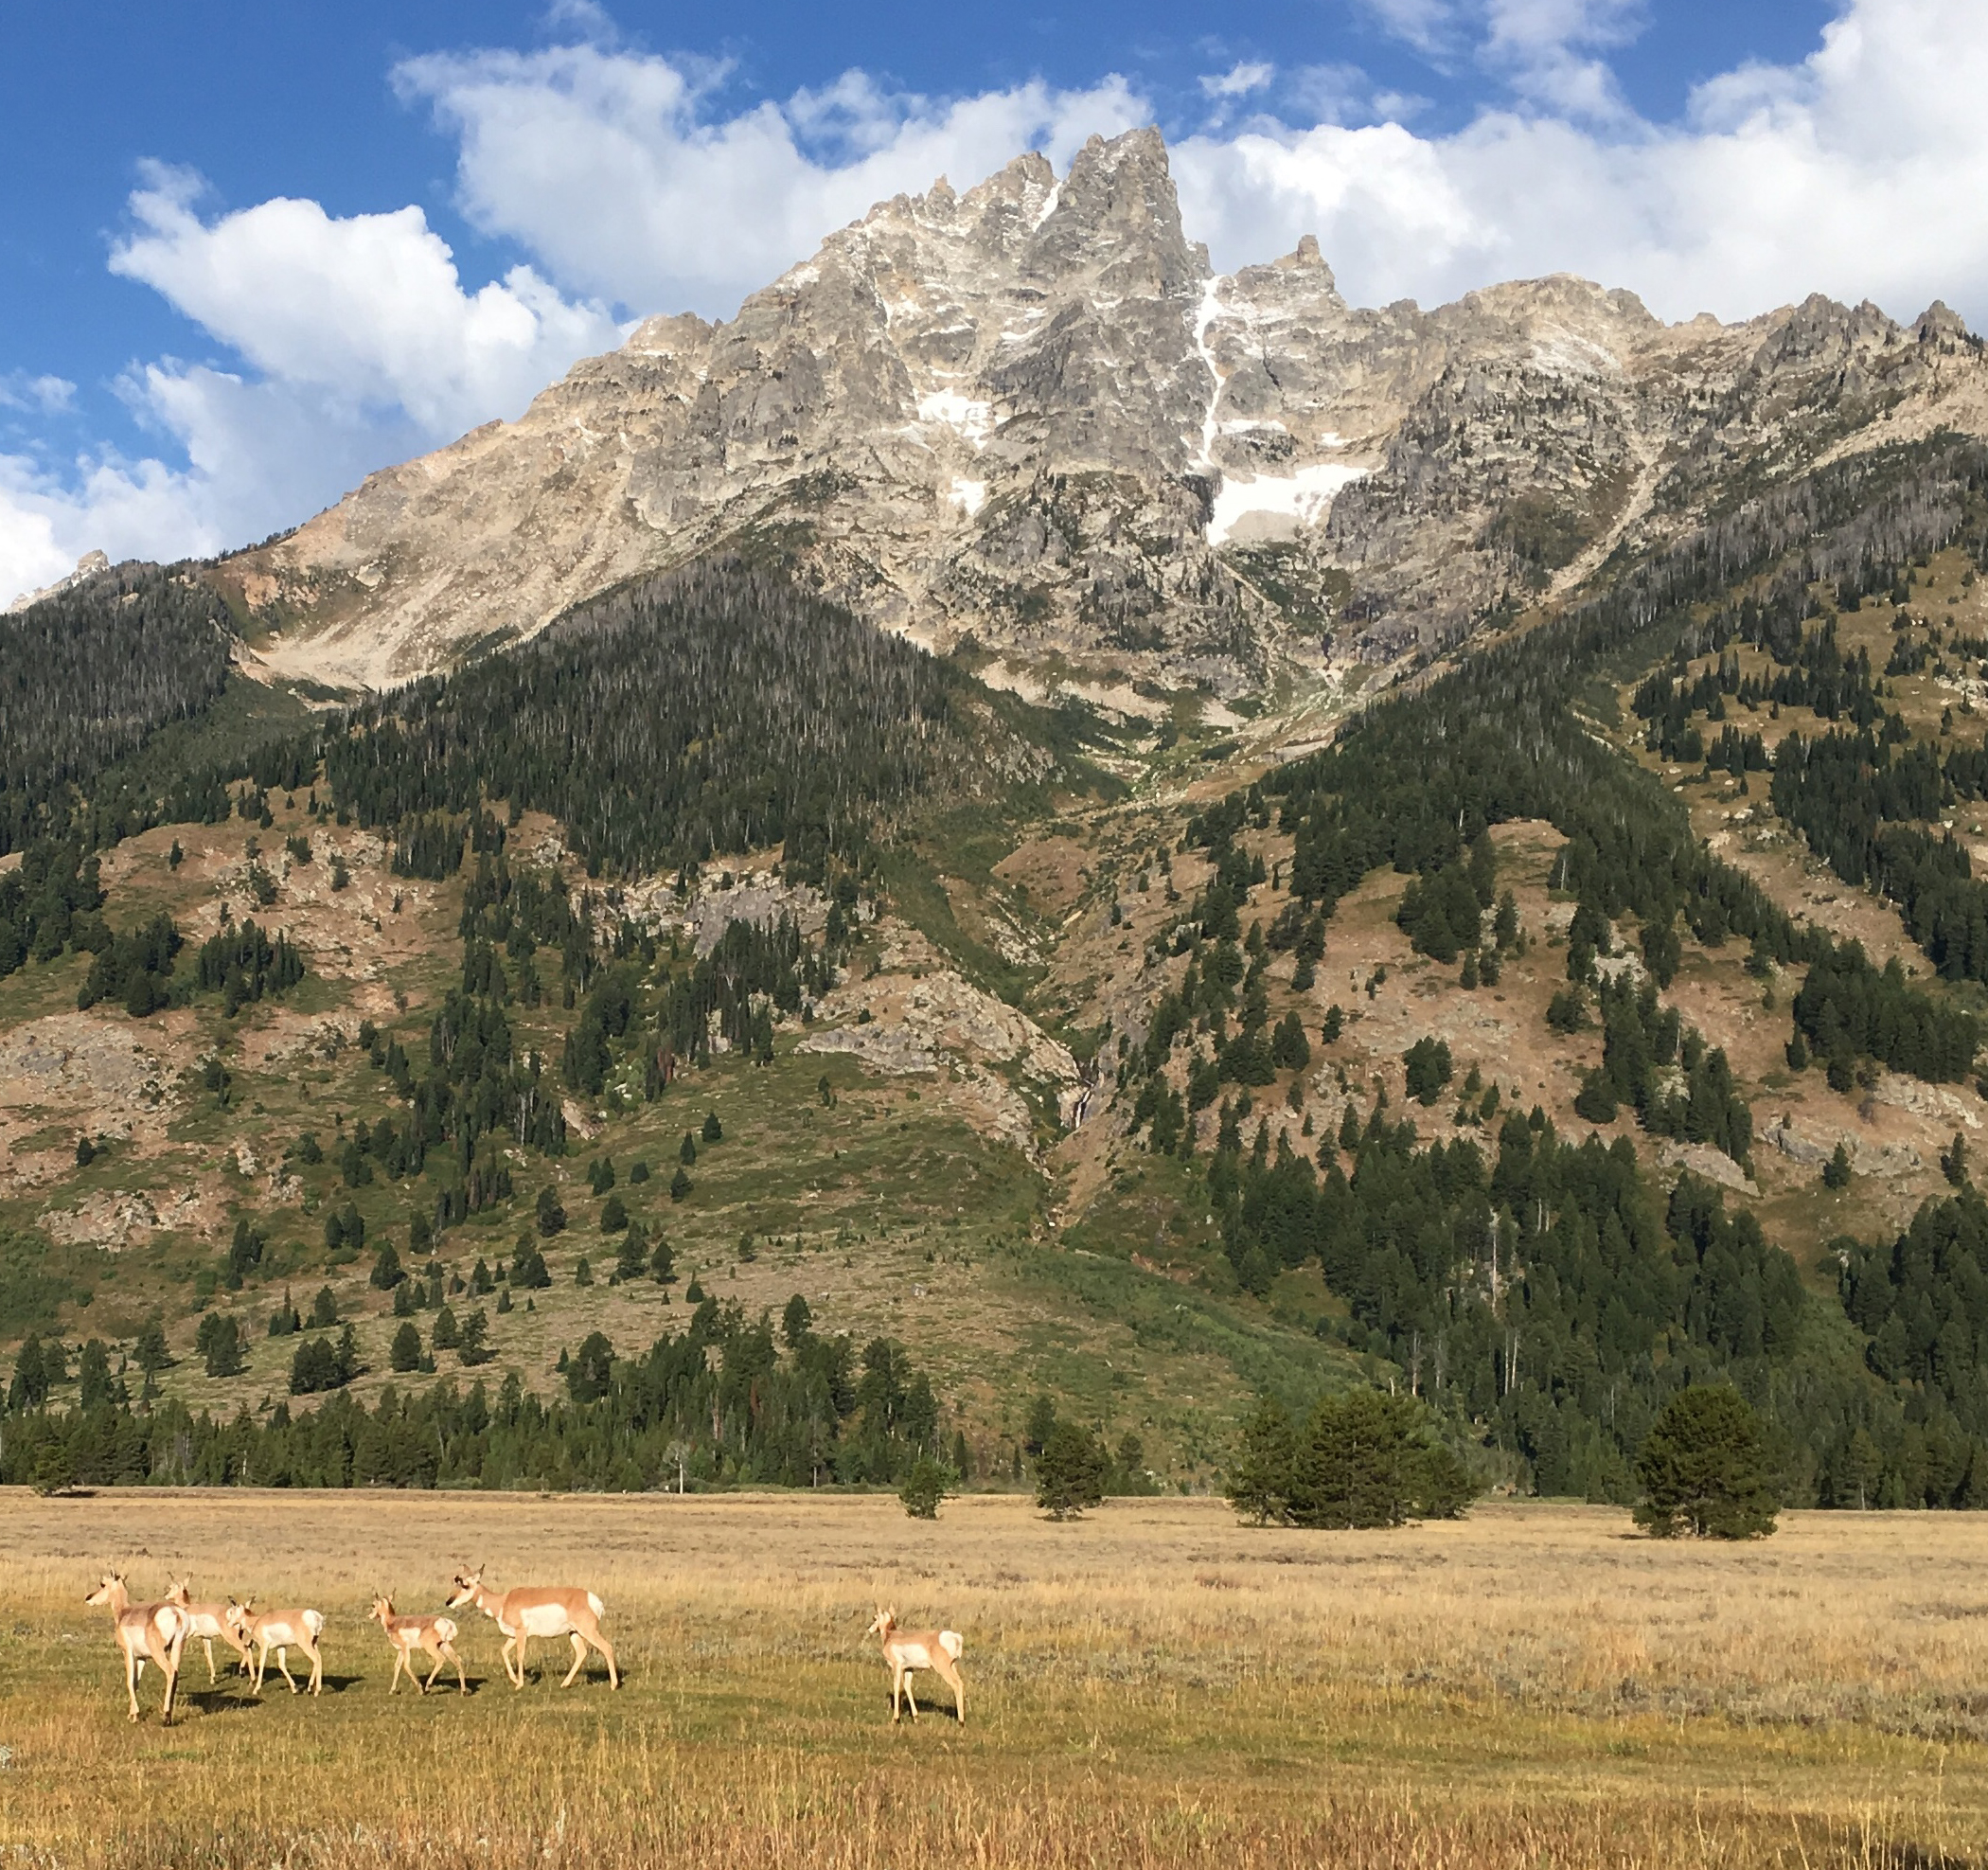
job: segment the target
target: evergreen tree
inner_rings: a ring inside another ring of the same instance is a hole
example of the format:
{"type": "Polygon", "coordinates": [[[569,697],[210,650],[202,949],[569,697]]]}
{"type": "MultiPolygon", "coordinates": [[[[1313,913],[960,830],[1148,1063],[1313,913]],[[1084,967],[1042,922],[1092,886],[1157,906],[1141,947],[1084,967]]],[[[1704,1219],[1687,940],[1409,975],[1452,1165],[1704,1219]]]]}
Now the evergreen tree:
{"type": "Polygon", "coordinates": [[[1643,1494],[1633,1512],[1636,1522],[1660,1538],[1682,1533],[1725,1539],[1753,1538],[1774,1532],[1777,1507],[1768,1474],[1761,1426],[1755,1412],[1735,1388],[1721,1384],[1689,1387],[1674,1396],[1646,1435],[1635,1468],[1643,1494]]]}
{"type": "Polygon", "coordinates": [[[908,1515],[915,1519],[935,1520],[949,1489],[947,1472],[934,1458],[928,1454],[920,1454],[913,1463],[899,1490],[899,1498],[908,1515]]]}
{"type": "Polygon", "coordinates": [[[1091,1430],[1070,1420],[1056,1420],[1037,1459],[1037,1503],[1053,1520],[1062,1521],[1102,1504],[1110,1459],[1100,1440],[1091,1430]]]}
{"type": "Polygon", "coordinates": [[[412,1373],[418,1370],[422,1356],[421,1337],[417,1328],[412,1322],[404,1322],[399,1327],[392,1342],[389,1356],[390,1369],[399,1374],[412,1373]]]}
{"type": "Polygon", "coordinates": [[[211,1378],[224,1378],[238,1375],[246,1367],[239,1322],[231,1316],[209,1312],[203,1317],[196,1335],[196,1351],[203,1357],[206,1375],[211,1378]]]}
{"type": "Polygon", "coordinates": [[[1289,1518],[1299,1525],[1329,1528],[1385,1527],[1402,1524],[1417,1503],[1423,1452],[1413,1432],[1413,1408],[1408,1399],[1363,1388],[1320,1400],[1298,1439],[1289,1486],[1289,1518]]]}
{"type": "Polygon", "coordinates": [[[1282,1523],[1287,1519],[1296,1448],[1295,1434],[1287,1409],[1275,1398],[1261,1398],[1244,1430],[1238,1452],[1228,1476],[1227,1498],[1239,1514],[1258,1524],[1282,1523]]]}

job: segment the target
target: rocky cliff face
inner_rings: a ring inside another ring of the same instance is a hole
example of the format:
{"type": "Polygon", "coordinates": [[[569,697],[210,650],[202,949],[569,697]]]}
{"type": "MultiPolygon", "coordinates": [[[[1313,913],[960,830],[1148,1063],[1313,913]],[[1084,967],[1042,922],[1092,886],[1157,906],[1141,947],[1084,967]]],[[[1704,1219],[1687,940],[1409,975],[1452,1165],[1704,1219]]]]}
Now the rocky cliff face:
{"type": "Polygon", "coordinates": [[[1029,153],[961,196],[948,185],[882,204],[716,327],[692,316],[650,318],[616,352],[581,363],[514,424],[490,423],[437,454],[382,473],[284,540],[227,561],[221,571],[259,625],[261,654],[280,673],[380,687],[537,632],[569,605],[620,579],[720,546],[790,553],[825,587],[883,624],[942,648],[969,636],[1012,656],[1055,655],[1234,691],[1286,663],[1380,657],[1460,636],[1504,597],[1572,585],[1621,540],[1684,523],[1741,470],[1784,471],[1821,454],[1938,425],[1988,429],[1988,380],[1978,343],[1939,306],[1910,328],[1819,299],[1742,325],[1661,325],[1631,295],[1564,277],[1497,287],[1439,310],[1350,308],[1310,239],[1287,258],[1219,278],[1183,231],[1161,138],[1149,130],[1086,146],[1064,177],[1029,153]]]}

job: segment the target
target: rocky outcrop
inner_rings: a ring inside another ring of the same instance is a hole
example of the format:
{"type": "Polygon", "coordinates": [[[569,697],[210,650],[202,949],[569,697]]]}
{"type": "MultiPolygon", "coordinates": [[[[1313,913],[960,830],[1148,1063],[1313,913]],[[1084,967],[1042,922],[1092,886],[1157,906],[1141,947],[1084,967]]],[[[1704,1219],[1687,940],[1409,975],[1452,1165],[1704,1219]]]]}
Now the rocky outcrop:
{"type": "Polygon", "coordinates": [[[1440,309],[1349,307],[1312,240],[1281,259],[1219,277],[1184,233],[1160,135],[1146,130],[1085,146],[1062,178],[1032,152],[961,195],[946,183],[883,203],[720,323],[651,317],[615,352],[579,364],[515,423],[490,423],[437,454],[382,473],[285,539],[228,560],[216,574],[260,625],[255,647],[275,673],[378,687],[529,634],[605,585],[726,543],[776,548],[878,622],[943,648],[969,634],[1010,654],[1091,658],[1231,691],[1259,679],[1273,662],[1385,656],[1462,635],[1499,600],[1576,583],[1620,539],[1685,525],[1735,472],[1769,458],[1779,467],[1912,426],[1914,410],[1988,426],[1988,386],[1978,344],[1943,305],[1910,327],[1819,298],[1744,325],[1662,325],[1633,296],[1564,276],[1496,287],[1440,309]]]}

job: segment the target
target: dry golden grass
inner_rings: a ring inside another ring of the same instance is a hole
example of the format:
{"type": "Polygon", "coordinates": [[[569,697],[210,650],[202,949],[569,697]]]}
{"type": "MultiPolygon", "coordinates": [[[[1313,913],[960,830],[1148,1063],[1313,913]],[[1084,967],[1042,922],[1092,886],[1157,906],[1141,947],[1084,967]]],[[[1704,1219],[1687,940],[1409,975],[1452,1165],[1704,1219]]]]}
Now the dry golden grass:
{"type": "Polygon", "coordinates": [[[969,1498],[919,1525],[888,1500],[126,1493],[53,1504],[8,1497],[1,1573],[9,1632],[0,1671],[0,1853],[24,1863],[908,1863],[1534,1864],[1963,1862],[1988,1843],[1987,1524],[1969,1516],[1792,1516],[1773,1541],[1739,1548],[1663,1545],[1630,1537],[1621,1513],[1564,1507],[1490,1506],[1464,1523],[1385,1535],[1313,1535],[1244,1529],[1212,1501],[1118,1502],[1082,1524],[1049,1526],[1018,1499],[969,1498]],[[253,1698],[189,1655],[183,1719],[129,1725],[108,1621],[80,1598],[113,1559],[146,1592],[186,1568],[198,1588],[311,1602],[329,1614],[324,1699],[253,1698]],[[502,1683],[492,1625],[465,1618],[474,1695],[386,1696],[391,1652],[362,1616],[375,1590],[409,1610],[437,1607],[453,1565],[487,1562],[492,1582],[584,1581],[605,1597],[627,1683],[558,1689],[565,1646],[544,1646],[524,1693],[502,1683]],[[961,1729],[927,1677],[925,1719],[891,1730],[884,1665],[861,1634],[878,1601],[963,1630],[969,1722],[961,1729]]]}

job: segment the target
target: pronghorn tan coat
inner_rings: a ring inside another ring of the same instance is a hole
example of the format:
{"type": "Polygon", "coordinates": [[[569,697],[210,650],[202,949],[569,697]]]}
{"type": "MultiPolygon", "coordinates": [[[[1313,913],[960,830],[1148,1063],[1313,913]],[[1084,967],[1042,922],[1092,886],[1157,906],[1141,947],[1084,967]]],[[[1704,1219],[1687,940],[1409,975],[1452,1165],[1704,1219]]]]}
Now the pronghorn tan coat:
{"type": "Polygon", "coordinates": [[[167,1601],[179,1607],[188,1617],[187,1638],[203,1641],[211,1684],[217,1680],[212,1644],[219,1639],[236,1651],[242,1674],[254,1674],[250,1649],[227,1621],[227,1603],[193,1603],[189,1595],[189,1580],[183,1578],[174,1584],[168,1594],[167,1601]]]}
{"type": "Polygon", "coordinates": [[[618,1669],[614,1652],[600,1630],[606,1607],[593,1592],[574,1587],[520,1587],[501,1594],[483,1587],[481,1566],[473,1573],[457,1573],[447,1607],[452,1610],[474,1605],[496,1622],[505,1638],[501,1652],[507,1676],[515,1689],[523,1689],[527,1645],[533,1637],[570,1637],[574,1653],[572,1665],[560,1684],[570,1686],[584,1665],[589,1645],[602,1655],[609,1669],[611,1687],[618,1688],[618,1669]]]}
{"type": "Polygon", "coordinates": [[[390,1597],[376,1599],[368,1617],[379,1622],[397,1654],[389,1693],[396,1692],[401,1669],[425,1696],[446,1664],[453,1663],[457,1670],[461,1693],[467,1694],[467,1682],[461,1659],[453,1645],[459,1630],[453,1620],[444,1615],[403,1615],[396,1612],[390,1597]],[[434,1665],[424,1683],[417,1677],[411,1658],[417,1650],[434,1657],[434,1665]]]}
{"type": "Polygon", "coordinates": [[[111,1571],[84,1600],[88,1606],[108,1608],[112,1612],[116,1637],[125,1663],[131,1720],[141,1717],[136,1689],[148,1660],[159,1667],[165,1682],[161,1720],[170,1724],[182,1653],[188,1624],[185,1613],[177,1605],[165,1601],[133,1605],[122,1575],[111,1571]]]}
{"type": "Polygon", "coordinates": [[[308,1688],[312,1695],[322,1695],[323,1661],[318,1645],[327,1619],[313,1608],[256,1612],[250,1604],[230,1604],[225,1616],[240,1635],[257,1646],[257,1653],[253,1678],[255,1692],[260,1694],[269,1654],[274,1648],[281,1673],[293,1695],[300,1691],[287,1665],[287,1648],[297,1647],[312,1664],[308,1688]]]}
{"type": "Polygon", "coordinates": [[[892,1670],[893,1722],[899,1720],[899,1694],[910,1707],[914,1722],[918,1713],[911,1686],[914,1671],[924,1668],[936,1672],[954,1691],[956,1720],[964,1725],[964,1684],[957,1666],[963,1652],[963,1638],[952,1630],[905,1631],[896,1627],[894,1611],[879,1607],[876,1619],[866,1633],[879,1637],[885,1661],[892,1670]]]}

